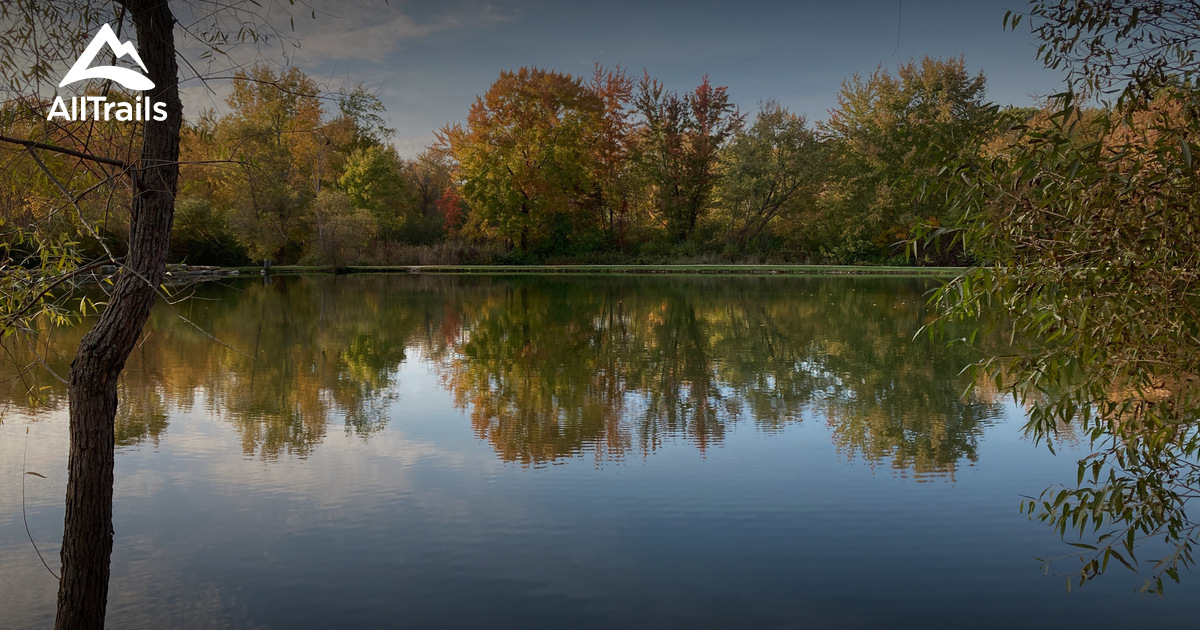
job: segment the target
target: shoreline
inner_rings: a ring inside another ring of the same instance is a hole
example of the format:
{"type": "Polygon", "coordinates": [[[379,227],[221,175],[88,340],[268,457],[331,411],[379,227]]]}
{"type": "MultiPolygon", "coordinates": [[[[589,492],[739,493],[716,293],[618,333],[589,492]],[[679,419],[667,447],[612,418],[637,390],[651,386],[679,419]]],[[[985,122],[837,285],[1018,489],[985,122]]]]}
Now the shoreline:
{"type": "MultiPolygon", "coordinates": [[[[288,265],[271,266],[270,275],[320,274],[424,273],[447,274],[591,274],[615,275],[622,274],[699,274],[722,275],[884,275],[952,278],[966,271],[967,267],[915,267],[836,265],[737,265],[715,264],[683,264],[679,265],[400,265],[378,266],[310,266],[288,265]]],[[[263,267],[222,267],[226,271],[236,271],[242,274],[262,272],[263,267]]]]}

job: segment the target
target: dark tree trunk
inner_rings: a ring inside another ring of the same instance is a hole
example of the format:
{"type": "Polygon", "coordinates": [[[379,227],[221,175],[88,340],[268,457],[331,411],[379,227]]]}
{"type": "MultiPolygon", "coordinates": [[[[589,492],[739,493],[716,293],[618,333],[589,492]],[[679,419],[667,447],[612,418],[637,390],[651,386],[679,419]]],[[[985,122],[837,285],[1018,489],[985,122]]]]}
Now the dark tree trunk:
{"type": "Polygon", "coordinates": [[[167,116],[164,121],[145,121],[141,158],[131,174],[133,181],[129,253],[108,305],[93,328],[83,337],[69,372],[70,442],[64,535],[61,551],[62,570],[55,627],[60,630],[103,628],[113,539],[112,516],[114,453],[114,420],[117,407],[117,380],[155,303],[156,289],[162,279],[174,209],[182,112],[178,93],[172,13],[164,0],[123,0],[137,33],[139,52],[156,87],[146,93],[155,101],[166,102],[167,116]]]}

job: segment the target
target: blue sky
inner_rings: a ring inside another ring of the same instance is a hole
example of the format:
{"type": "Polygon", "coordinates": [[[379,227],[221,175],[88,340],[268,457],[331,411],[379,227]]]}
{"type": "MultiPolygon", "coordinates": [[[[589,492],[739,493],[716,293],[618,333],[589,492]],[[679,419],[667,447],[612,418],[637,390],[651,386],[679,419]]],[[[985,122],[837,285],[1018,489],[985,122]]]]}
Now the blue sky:
{"type": "Polygon", "coordinates": [[[293,9],[300,48],[293,62],[321,81],[335,86],[363,82],[377,89],[396,133],[394,142],[403,154],[413,156],[432,140],[434,130],[446,122],[462,120],[475,96],[485,91],[500,71],[531,64],[574,74],[590,74],[593,62],[622,66],[638,76],[645,70],[677,91],[690,90],[707,73],[715,85],[727,85],[732,98],[746,111],[753,111],[761,100],[773,99],[814,121],[825,119],[843,80],[856,73],[867,74],[881,64],[890,69],[912,58],[964,56],[969,70],[987,74],[989,99],[1004,104],[1033,104],[1036,95],[1057,91],[1063,76],[1044,69],[1034,58],[1036,43],[1023,23],[1021,32],[1003,31],[1001,22],[1006,9],[1022,10],[1022,0],[834,0],[825,2],[744,0],[739,2],[624,0],[585,2],[535,0],[486,2],[463,0],[428,2],[368,0],[310,0],[308,7],[293,9]]]}

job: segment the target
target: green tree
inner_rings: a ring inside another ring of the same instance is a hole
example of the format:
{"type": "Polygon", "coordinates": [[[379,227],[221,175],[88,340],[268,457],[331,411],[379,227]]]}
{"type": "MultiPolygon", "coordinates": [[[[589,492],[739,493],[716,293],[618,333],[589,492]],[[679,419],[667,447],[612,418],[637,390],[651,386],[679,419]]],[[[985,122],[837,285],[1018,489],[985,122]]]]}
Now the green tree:
{"type": "Polygon", "coordinates": [[[386,239],[395,238],[402,224],[413,217],[406,216],[411,206],[403,170],[404,165],[393,149],[375,146],[362,149],[357,149],[347,157],[344,170],[338,182],[354,207],[368,211],[380,229],[380,235],[386,239]]]}
{"type": "MultiPolygon", "coordinates": [[[[842,262],[897,260],[904,255],[898,244],[908,240],[917,224],[945,221],[944,205],[920,196],[920,180],[937,172],[945,156],[975,156],[993,129],[993,108],[984,101],[985,83],[984,74],[970,75],[962,58],[939,60],[928,57],[901,65],[894,76],[881,67],[865,79],[857,75],[843,83],[836,107],[821,127],[833,150],[834,172],[823,198],[820,229],[829,257],[842,262]]],[[[937,265],[962,261],[963,251],[933,243],[924,251],[937,265]]]]}
{"type": "Polygon", "coordinates": [[[386,110],[381,100],[363,84],[359,83],[351,90],[342,92],[336,99],[340,115],[338,119],[347,125],[350,131],[347,146],[342,148],[346,151],[382,146],[396,130],[388,126],[384,117],[386,110]]]}
{"type": "Polygon", "coordinates": [[[774,101],[763,104],[750,128],[736,134],[728,147],[722,154],[722,180],[719,192],[720,204],[727,224],[726,239],[743,246],[771,236],[774,226],[780,223],[794,223],[797,216],[811,214],[824,179],[828,161],[825,148],[803,117],[791,113],[774,101]]]}
{"type": "Polygon", "coordinates": [[[221,214],[215,213],[209,200],[191,197],[180,197],[176,203],[176,216],[172,231],[169,251],[171,260],[192,264],[241,265],[249,262],[248,253],[221,214]]]}
{"type": "Polygon", "coordinates": [[[337,266],[358,262],[356,255],[375,238],[379,225],[377,217],[371,210],[357,206],[347,194],[327,187],[318,194],[312,205],[315,242],[310,244],[310,255],[315,254],[320,262],[337,266]]]}
{"type": "MultiPolygon", "coordinates": [[[[1044,120],[1016,127],[1014,140],[989,160],[951,160],[947,177],[930,182],[958,214],[953,227],[930,232],[937,238],[954,238],[993,261],[946,286],[936,297],[952,318],[973,317],[991,307],[1004,310],[1015,344],[1006,354],[990,353],[979,367],[995,378],[997,385],[1031,407],[1028,431],[1051,445],[1060,426],[1077,425],[1090,435],[1094,452],[1080,461],[1076,485],[1050,489],[1024,507],[1066,535],[1070,531],[1083,561],[1079,583],[1102,574],[1112,559],[1136,571],[1142,543],[1168,541],[1168,551],[1147,567],[1149,589],[1162,592],[1164,576],[1176,580],[1191,561],[1200,526],[1185,511],[1200,485],[1200,329],[1197,261],[1200,257],[1200,181],[1194,159],[1200,134],[1200,95],[1194,90],[1196,27],[1200,10],[1194,3],[1113,1],[1081,3],[1036,0],[1029,4],[1035,32],[1043,41],[1039,56],[1049,66],[1070,69],[1070,89],[1055,100],[1056,110],[1044,120]],[[1120,94],[1100,116],[1080,111],[1080,93],[1120,94]],[[1080,134],[1085,123],[1099,127],[1080,134]]],[[[1016,27],[1023,15],[1006,16],[1006,25],[1016,27]]]]}

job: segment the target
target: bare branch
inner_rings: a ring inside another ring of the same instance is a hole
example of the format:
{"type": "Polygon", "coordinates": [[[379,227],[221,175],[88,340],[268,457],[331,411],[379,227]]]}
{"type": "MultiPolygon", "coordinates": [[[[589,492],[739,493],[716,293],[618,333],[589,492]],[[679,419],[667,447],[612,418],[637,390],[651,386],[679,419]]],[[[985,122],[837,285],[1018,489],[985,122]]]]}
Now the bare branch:
{"type": "Polygon", "coordinates": [[[83,159],[107,164],[124,169],[129,169],[128,165],[117,159],[104,157],[36,141],[26,140],[0,135],[0,141],[6,142],[31,148],[41,149],[60,153],[83,159]]]}

